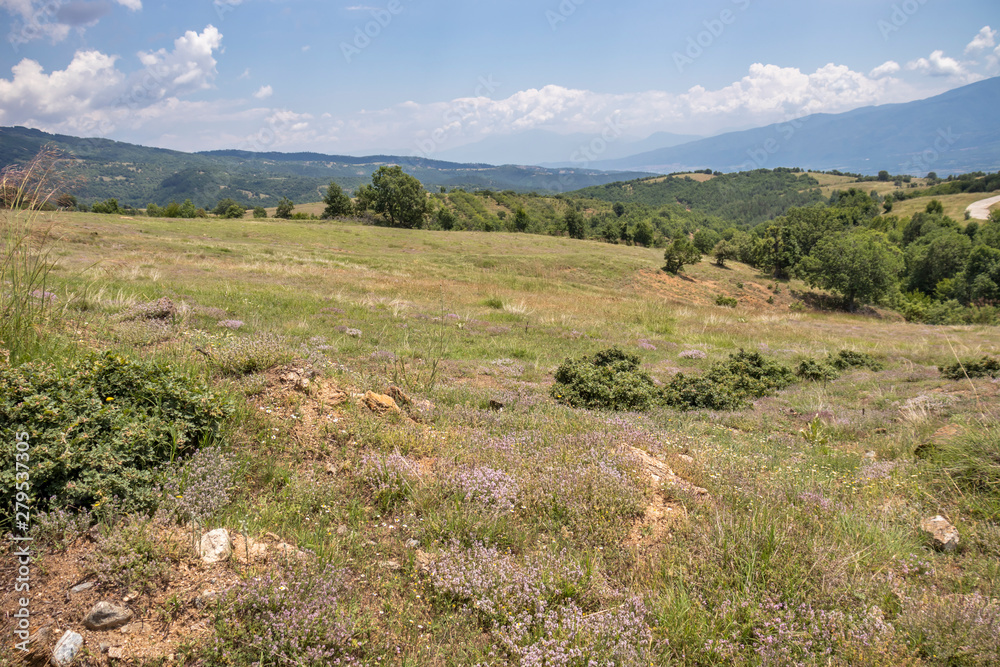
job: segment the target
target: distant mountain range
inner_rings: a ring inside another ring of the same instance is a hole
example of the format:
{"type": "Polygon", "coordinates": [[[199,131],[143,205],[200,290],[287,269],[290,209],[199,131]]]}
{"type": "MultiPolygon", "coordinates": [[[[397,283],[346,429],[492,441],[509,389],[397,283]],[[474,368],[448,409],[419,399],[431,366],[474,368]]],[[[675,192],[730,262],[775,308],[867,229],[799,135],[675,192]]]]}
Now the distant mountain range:
{"type": "Polygon", "coordinates": [[[555,168],[592,168],[591,163],[596,161],[617,159],[652,150],[680,145],[702,138],[694,135],[682,135],[665,132],[658,132],[642,140],[611,137],[610,142],[585,133],[561,134],[543,130],[530,130],[510,135],[493,137],[474,143],[436,153],[435,158],[457,162],[483,162],[493,164],[507,164],[532,165],[555,168]]]}
{"type": "Polygon", "coordinates": [[[744,171],[760,168],[791,167],[826,171],[833,170],[869,174],[884,170],[894,174],[926,175],[930,170],[942,175],[1000,169],[1000,124],[996,121],[1000,106],[1000,78],[993,78],[962,87],[925,100],[863,108],[840,114],[815,114],[785,123],[721,135],[618,159],[601,160],[587,166],[609,170],[634,170],[666,173],[710,168],[721,172],[744,171]]]}
{"type": "Polygon", "coordinates": [[[73,158],[69,174],[76,182],[73,192],[83,204],[114,197],[127,206],[143,207],[150,202],[161,205],[191,199],[195,206],[208,208],[227,197],[253,205],[274,206],[284,196],[298,203],[319,201],[331,180],[350,191],[369,181],[372,173],[380,166],[398,164],[432,190],[447,188],[513,190],[522,192],[559,193],[641,176],[632,172],[607,172],[590,169],[547,168],[531,166],[494,166],[487,164],[463,164],[412,157],[388,156],[353,157],[306,153],[255,153],[231,150],[191,153],[146,147],[104,139],[88,139],[47,133],[23,127],[0,127],[0,167],[30,159],[42,146],[52,144],[73,158]]]}

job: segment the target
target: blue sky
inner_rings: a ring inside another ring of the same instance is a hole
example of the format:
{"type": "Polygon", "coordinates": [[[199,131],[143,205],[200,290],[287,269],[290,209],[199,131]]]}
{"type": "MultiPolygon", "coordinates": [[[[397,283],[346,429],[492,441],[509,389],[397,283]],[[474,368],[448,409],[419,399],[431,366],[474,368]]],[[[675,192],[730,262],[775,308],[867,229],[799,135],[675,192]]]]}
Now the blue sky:
{"type": "Polygon", "coordinates": [[[0,0],[0,18],[7,44],[0,45],[0,125],[25,125],[53,132],[107,138],[183,150],[230,148],[357,154],[385,152],[430,155],[459,146],[529,130],[599,135],[611,124],[620,135],[636,140],[657,132],[709,135],[788,119],[815,112],[840,112],[863,106],[923,98],[1000,73],[1000,4],[993,0],[817,0],[786,2],[759,0],[710,0],[698,2],[575,0],[171,0],[0,0]]]}

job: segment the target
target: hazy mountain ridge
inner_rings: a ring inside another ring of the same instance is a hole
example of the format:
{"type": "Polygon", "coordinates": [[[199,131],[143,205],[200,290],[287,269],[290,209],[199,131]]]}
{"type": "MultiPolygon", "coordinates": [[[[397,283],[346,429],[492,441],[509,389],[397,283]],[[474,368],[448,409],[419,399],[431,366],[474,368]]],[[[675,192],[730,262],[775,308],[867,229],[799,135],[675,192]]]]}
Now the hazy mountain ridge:
{"type": "Polygon", "coordinates": [[[187,153],[108,140],[56,135],[21,127],[0,127],[0,167],[30,159],[42,146],[50,144],[75,158],[70,175],[79,180],[72,191],[81,201],[90,202],[115,197],[120,203],[140,207],[152,202],[161,205],[190,198],[196,206],[210,207],[225,196],[254,205],[274,206],[282,196],[297,202],[318,201],[331,179],[350,191],[370,180],[371,173],[383,165],[399,164],[432,191],[441,187],[550,192],[562,192],[640,176],[635,173],[607,173],[595,170],[461,164],[415,157],[377,155],[364,157],[339,156],[316,153],[255,153],[233,150],[187,153]]]}
{"type": "Polygon", "coordinates": [[[873,175],[881,170],[919,175],[934,171],[941,175],[1000,169],[1000,126],[994,121],[1000,104],[1000,78],[992,78],[949,91],[934,97],[907,103],[862,108],[840,114],[816,114],[787,122],[739,132],[732,132],[678,146],[659,149],[620,159],[599,161],[589,166],[594,168],[670,172],[709,168],[725,172],[762,168],[795,167],[812,170],[839,170],[873,175]]]}

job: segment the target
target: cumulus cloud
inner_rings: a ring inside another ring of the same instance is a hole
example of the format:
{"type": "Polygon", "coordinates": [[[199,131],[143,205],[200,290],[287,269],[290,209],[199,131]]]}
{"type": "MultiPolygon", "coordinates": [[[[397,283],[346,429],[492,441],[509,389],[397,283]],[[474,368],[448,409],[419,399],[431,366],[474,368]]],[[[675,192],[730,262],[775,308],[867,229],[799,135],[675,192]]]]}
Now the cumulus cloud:
{"type": "Polygon", "coordinates": [[[926,58],[920,58],[908,63],[907,68],[927,75],[939,77],[948,77],[969,83],[983,78],[981,75],[971,72],[964,63],[945,55],[942,50],[935,50],[926,58]]]}
{"type": "Polygon", "coordinates": [[[137,11],[142,9],[142,5],[141,0],[116,0],[117,3],[127,8],[132,11],[137,11]]]}
{"type": "Polygon", "coordinates": [[[997,35],[997,31],[991,29],[990,26],[984,26],[966,47],[965,52],[967,54],[984,51],[991,49],[995,46],[995,39],[997,35]]]}
{"type": "Polygon", "coordinates": [[[869,78],[877,79],[897,73],[901,70],[900,64],[892,60],[890,60],[873,69],[869,74],[869,78]]]}
{"type": "Polygon", "coordinates": [[[12,68],[10,79],[0,79],[0,125],[23,125],[87,136],[105,136],[124,123],[141,124],[145,111],[161,103],[210,86],[215,74],[213,51],[220,46],[222,35],[209,25],[201,34],[189,32],[175,41],[173,50],[138,54],[144,69],[128,76],[117,67],[118,56],[107,55],[96,50],[79,50],[65,69],[46,73],[39,62],[25,58],[12,68]]]}
{"type": "Polygon", "coordinates": [[[154,52],[139,52],[138,56],[145,69],[132,77],[132,85],[134,89],[142,88],[144,95],[156,100],[167,96],[182,95],[210,88],[217,73],[214,52],[221,47],[222,34],[213,25],[208,25],[201,34],[191,30],[175,40],[173,51],[168,52],[164,48],[154,52]]]}
{"type": "Polygon", "coordinates": [[[259,88],[253,95],[256,99],[267,99],[273,95],[273,91],[272,86],[268,85],[264,85],[259,88]]]}
{"type": "Polygon", "coordinates": [[[94,26],[100,18],[110,13],[111,7],[109,3],[100,1],[94,2],[73,1],[60,6],[56,12],[56,18],[61,23],[76,27],[85,26],[94,26]]]}

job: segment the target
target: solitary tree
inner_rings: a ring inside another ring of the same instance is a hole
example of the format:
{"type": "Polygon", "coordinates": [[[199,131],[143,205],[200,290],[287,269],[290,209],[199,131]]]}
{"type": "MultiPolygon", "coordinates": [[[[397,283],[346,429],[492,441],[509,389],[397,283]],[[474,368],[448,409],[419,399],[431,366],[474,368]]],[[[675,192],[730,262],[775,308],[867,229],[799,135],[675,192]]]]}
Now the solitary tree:
{"type": "Polygon", "coordinates": [[[324,219],[347,216],[353,212],[353,206],[351,200],[343,191],[339,185],[331,181],[328,187],[327,192],[323,200],[326,206],[321,217],[324,219]]]}
{"type": "Polygon", "coordinates": [[[811,254],[802,260],[800,269],[809,284],[836,292],[843,296],[845,307],[853,311],[858,303],[864,304],[877,302],[892,291],[903,268],[902,251],[890,242],[884,233],[865,229],[826,238],[817,243],[811,254]]]}
{"type": "Polygon", "coordinates": [[[530,217],[524,208],[519,206],[516,210],[513,221],[516,231],[521,232],[525,232],[530,224],[530,217]]]}
{"type": "Polygon", "coordinates": [[[714,247],[711,254],[714,256],[717,266],[725,268],[725,261],[736,260],[739,256],[739,250],[737,245],[730,241],[723,239],[718,242],[714,247]]]}
{"type": "Polygon", "coordinates": [[[564,214],[564,220],[568,234],[571,238],[578,239],[583,239],[585,236],[585,222],[583,217],[575,208],[571,208],[564,214]]]}
{"type": "Polygon", "coordinates": [[[276,209],[275,216],[276,218],[289,219],[291,218],[294,205],[292,201],[286,197],[282,197],[279,201],[276,209]]]}
{"type": "Polygon", "coordinates": [[[700,262],[701,258],[701,253],[694,245],[686,235],[681,235],[669,243],[666,248],[664,256],[665,262],[663,270],[676,275],[682,270],[683,266],[700,262]]]}
{"type": "Polygon", "coordinates": [[[391,226],[410,228],[420,228],[429,209],[426,193],[420,182],[412,176],[403,172],[401,167],[397,165],[391,167],[383,166],[373,173],[371,185],[362,186],[357,192],[358,207],[362,212],[369,209],[384,216],[391,226]]]}
{"type": "Polygon", "coordinates": [[[625,212],[625,206],[620,202],[615,202],[612,209],[616,217],[621,217],[625,212]]]}
{"type": "Polygon", "coordinates": [[[267,213],[265,208],[261,206],[257,206],[253,208],[253,218],[267,218],[267,213]]]}

